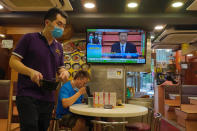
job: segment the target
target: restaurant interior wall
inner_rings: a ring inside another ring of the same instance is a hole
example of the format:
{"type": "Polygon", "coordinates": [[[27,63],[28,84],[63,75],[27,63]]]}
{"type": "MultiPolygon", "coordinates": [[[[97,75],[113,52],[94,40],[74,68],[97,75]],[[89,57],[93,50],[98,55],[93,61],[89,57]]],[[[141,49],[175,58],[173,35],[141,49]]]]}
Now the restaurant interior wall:
{"type": "MultiPolygon", "coordinates": [[[[193,49],[191,51],[191,48],[188,48],[187,51],[189,53],[194,55],[192,56],[187,56],[187,54],[183,53],[183,49],[178,51],[176,51],[176,69],[178,70],[179,76],[180,74],[182,84],[187,85],[196,85],[197,83],[196,79],[197,77],[197,51],[192,51],[193,49]],[[188,65],[188,68],[186,69],[181,69],[180,65],[182,64],[180,63],[184,63],[188,65]]],[[[185,53],[185,50],[184,51],[185,53]]]]}
{"type": "Polygon", "coordinates": [[[196,56],[191,59],[188,59],[187,64],[188,62],[188,69],[186,69],[181,71],[182,75],[182,79],[183,81],[182,83],[186,85],[197,85],[197,80],[196,82],[197,76],[197,58],[196,56]]]}
{"type": "MultiPolygon", "coordinates": [[[[0,41],[0,45],[3,39],[5,39],[13,40],[13,48],[11,49],[3,48],[3,50],[0,46],[0,67],[2,67],[5,71],[5,75],[6,73],[5,79],[11,79],[11,72],[12,72],[9,66],[9,61],[11,54],[12,50],[13,50],[20,39],[25,33],[34,32],[40,32],[41,30],[41,28],[37,26],[27,26],[29,27],[21,26],[7,26],[3,27],[6,28],[6,36],[5,38],[1,38],[0,41]]],[[[16,76],[15,74],[14,76],[16,76]]]]}

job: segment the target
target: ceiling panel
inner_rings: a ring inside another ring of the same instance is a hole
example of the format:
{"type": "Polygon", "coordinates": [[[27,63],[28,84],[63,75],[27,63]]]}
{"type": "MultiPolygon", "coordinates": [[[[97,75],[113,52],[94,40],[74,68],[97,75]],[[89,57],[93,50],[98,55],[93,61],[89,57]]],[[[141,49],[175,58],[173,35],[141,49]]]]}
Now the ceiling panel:
{"type": "Polygon", "coordinates": [[[197,0],[193,1],[188,7],[187,10],[192,11],[196,11],[197,9],[197,0]]]}
{"type": "Polygon", "coordinates": [[[73,9],[71,5],[69,0],[63,0],[64,5],[63,3],[62,5],[59,0],[1,0],[0,3],[1,4],[11,11],[46,11],[50,8],[57,6],[57,7],[67,11],[72,11],[73,9]]]}

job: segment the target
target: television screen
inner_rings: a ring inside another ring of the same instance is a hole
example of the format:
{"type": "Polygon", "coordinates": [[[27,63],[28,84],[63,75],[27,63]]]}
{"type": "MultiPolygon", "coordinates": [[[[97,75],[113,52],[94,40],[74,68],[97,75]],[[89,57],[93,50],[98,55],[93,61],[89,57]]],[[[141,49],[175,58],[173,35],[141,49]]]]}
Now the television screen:
{"type": "Polygon", "coordinates": [[[145,64],[146,62],[146,32],[142,30],[122,29],[87,29],[86,32],[86,38],[87,36],[86,42],[87,50],[86,48],[87,58],[87,63],[112,63],[127,64],[131,64],[136,63],[145,64]]]}

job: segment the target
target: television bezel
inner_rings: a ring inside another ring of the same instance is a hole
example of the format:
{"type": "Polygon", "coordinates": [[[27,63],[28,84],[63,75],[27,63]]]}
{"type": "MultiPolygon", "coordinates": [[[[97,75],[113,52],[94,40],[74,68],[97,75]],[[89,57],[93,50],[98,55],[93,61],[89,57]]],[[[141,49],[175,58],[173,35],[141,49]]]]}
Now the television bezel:
{"type": "Polygon", "coordinates": [[[147,40],[148,36],[147,38],[148,33],[147,31],[141,28],[126,27],[122,28],[124,27],[108,27],[110,28],[103,27],[105,28],[101,27],[102,28],[96,27],[98,28],[90,27],[86,27],[86,63],[89,64],[98,65],[96,64],[101,65],[113,65],[111,64],[120,65],[136,65],[141,64],[139,65],[143,64],[142,65],[146,64],[147,60],[147,40]],[[87,43],[88,38],[88,34],[87,30],[89,29],[121,29],[136,30],[140,30],[144,31],[145,35],[145,62],[143,63],[117,63],[109,62],[105,63],[101,62],[88,62],[87,59],[88,59],[87,56],[87,49],[88,41],[87,43]]]}

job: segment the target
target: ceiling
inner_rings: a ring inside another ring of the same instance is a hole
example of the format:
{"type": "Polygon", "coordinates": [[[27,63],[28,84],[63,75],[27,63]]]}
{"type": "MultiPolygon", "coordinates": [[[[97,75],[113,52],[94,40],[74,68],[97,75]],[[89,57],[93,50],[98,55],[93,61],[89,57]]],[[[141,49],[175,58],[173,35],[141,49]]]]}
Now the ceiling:
{"type": "MultiPolygon", "coordinates": [[[[197,11],[186,11],[186,8],[195,0],[182,0],[186,1],[184,6],[178,10],[174,10],[170,8],[170,2],[173,0],[137,0],[141,1],[139,6],[137,10],[128,10],[126,7],[126,0],[96,0],[96,11],[88,11],[83,8],[81,0],[70,0],[71,6],[72,4],[73,11],[67,11],[70,17],[70,21],[77,32],[83,32],[86,26],[90,26],[94,27],[103,26],[107,27],[112,26],[127,27],[125,26],[132,27],[140,27],[150,31],[152,31],[155,25],[159,24],[182,25],[187,25],[197,24],[197,11]]],[[[0,12],[0,25],[19,25],[38,24],[42,23],[42,18],[45,12],[36,12],[35,10],[32,12],[23,12],[25,11],[19,12],[15,11],[7,12],[0,12]]],[[[30,0],[22,0],[23,2],[27,1],[27,6],[30,0]]],[[[9,1],[15,1],[11,0],[9,1]]],[[[22,1],[18,0],[16,1],[22,1]]],[[[0,0],[3,1],[5,0],[0,0]]],[[[35,0],[38,1],[40,0],[35,0]]]]}
{"type": "MultiPolygon", "coordinates": [[[[96,9],[92,10],[85,10],[82,4],[84,0],[63,0],[71,3],[72,9],[69,10],[65,9],[69,16],[69,21],[72,25],[75,32],[85,32],[86,27],[115,27],[124,28],[128,27],[132,28],[141,28],[146,30],[152,32],[158,36],[162,34],[162,32],[158,32],[154,31],[154,27],[159,24],[167,25],[165,29],[169,29],[177,27],[184,27],[183,30],[188,29],[197,29],[197,2],[194,0],[180,0],[185,3],[183,7],[177,9],[173,9],[170,5],[173,0],[137,0],[140,4],[136,10],[127,9],[126,4],[129,0],[95,0],[96,4],[96,9]]],[[[0,26],[9,25],[37,25],[42,23],[42,19],[44,15],[45,11],[38,11],[34,10],[26,11],[14,11],[7,7],[7,10],[0,12],[0,26]]],[[[27,3],[26,6],[27,6],[30,0],[22,0],[27,3]]],[[[157,45],[160,41],[156,40],[155,42],[157,45]]],[[[15,0],[8,0],[6,1],[17,1],[15,0]]],[[[5,1],[7,0],[0,0],[0,2],[5,1]]],[[[38,2],[40,0],[35,0],[38,2]]],[[[47,1],[53,1],[49,0],[47,1]]]]}

